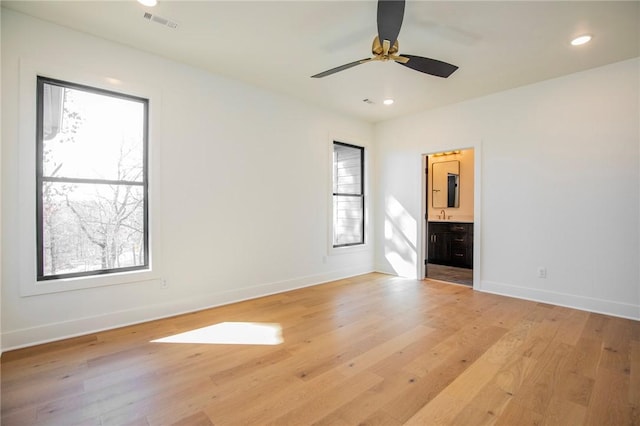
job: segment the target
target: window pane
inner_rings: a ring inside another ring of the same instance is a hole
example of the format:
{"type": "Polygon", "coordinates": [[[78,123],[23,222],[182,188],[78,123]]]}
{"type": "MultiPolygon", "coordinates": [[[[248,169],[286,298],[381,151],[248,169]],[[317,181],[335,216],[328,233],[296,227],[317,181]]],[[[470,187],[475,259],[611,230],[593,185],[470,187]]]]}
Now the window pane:
{"type": "Polygon", "coordinates": [[[363,243],[363,198],[359,196],[344,196],[334,195],[333,202],[334,246],[342,245],[363,243]]]}
{"type": "Polygon", "coordinates": [[[364,187],[362,179],[363,177],[364,149],[360,147],[334,142],[333,149],[333,246],[364,244],[364,187]]]}
{"type": "Polygon", "coordinates": [[[131,99],[124,99],[100,93],[44,83],[42,96],[43,118],[42,128],[43,146],[43,176],[50,177],[120,180],[143,182],[143,172],[145,103],[131,99]]]}
{"type": "Polygon", "coordinates": [[[44,275],[55,275],[139,266],[145,264],[144,217],[144,201],[143,186],[133,185],[77,184],[53,182],[44,182],[42,216],[44,275]]]}
{"type": "Polygon", "coordinates": [[[360,148],[334,144],[334,165],[333,188],[333,193],[352,194],[362,194],[362,184],[361,180],[362,174],[362,151],[360,148]]]}
{"type": "Polygon", "coordinates": [[[38,244],[38,280],[82,276],[146,268],[149,264],[147,220],[147,158],[147,114],[148,100],[38,76],[38,154],[37,181],[39,185],[37,238],[38,244]]]}

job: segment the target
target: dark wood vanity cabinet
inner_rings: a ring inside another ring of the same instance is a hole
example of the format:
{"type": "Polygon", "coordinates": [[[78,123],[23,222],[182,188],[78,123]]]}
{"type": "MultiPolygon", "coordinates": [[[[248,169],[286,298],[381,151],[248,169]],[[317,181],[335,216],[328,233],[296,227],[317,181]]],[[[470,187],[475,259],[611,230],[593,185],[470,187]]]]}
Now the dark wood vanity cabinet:
{"type": "Polygon", "coordinates": [[[430,263],[467,268],[473,268],[473,223],[443,222],[428,222],[428,262],[430,263]]]}

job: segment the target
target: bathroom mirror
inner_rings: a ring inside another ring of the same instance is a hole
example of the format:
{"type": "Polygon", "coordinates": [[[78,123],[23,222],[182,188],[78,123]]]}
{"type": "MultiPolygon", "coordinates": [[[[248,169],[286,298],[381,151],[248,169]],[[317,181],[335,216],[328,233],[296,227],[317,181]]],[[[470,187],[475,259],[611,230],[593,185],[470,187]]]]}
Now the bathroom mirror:
{"type": "Polygon", "coordinates": [[[436,162],[432,164],[432,204],[434,208],[455,208],[459,207],[460,163],[458,160],[451,160],[453,161],[436,162]]]}

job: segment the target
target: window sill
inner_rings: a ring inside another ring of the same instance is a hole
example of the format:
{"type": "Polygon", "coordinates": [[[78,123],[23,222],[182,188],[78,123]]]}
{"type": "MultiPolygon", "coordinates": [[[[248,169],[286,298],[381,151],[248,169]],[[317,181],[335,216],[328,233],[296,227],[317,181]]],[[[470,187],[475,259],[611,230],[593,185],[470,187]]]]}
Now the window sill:
{"type": "Polygon", "coordinates": [[[142,270],[110,274],[51,280],[38,281],[32,280],[25,283],[21,283],[21,296],[31,296],[61,292],[79,290],[107,286],[126,284],[139,283],[149,281],[160,281],[159,274],[149,269],[142,270]]]}
{"type": "Polygon", "coordinates": [[[352,253],[362,252],[370,250],[370,246],[367,242],[363,244],[336,247],[330,246],[328,250],[328,255],[344,255],[352,253]]]}

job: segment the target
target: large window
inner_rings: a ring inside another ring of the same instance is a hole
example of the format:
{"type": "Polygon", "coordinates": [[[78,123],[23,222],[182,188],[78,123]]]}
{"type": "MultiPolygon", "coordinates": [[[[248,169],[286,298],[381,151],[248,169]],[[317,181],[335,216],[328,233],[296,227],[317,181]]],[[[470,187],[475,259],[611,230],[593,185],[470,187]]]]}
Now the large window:
{"type": "Polygon", "coordinates": [[[36,166],[37,200],[37,277],[38,281],[144,269],[149,267],[147,139],[148,129],[148,100],[136,97],[53,79],[37,77],[37,162],[36,166]]]}
{"type": "Polygon", "coordinates": [[[333,147],[333,247],[339,247],[364,244],[364,148],[339,142],[334,142],[333,147]]]}

